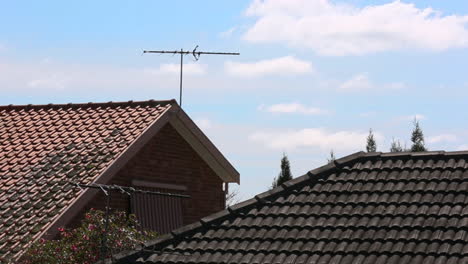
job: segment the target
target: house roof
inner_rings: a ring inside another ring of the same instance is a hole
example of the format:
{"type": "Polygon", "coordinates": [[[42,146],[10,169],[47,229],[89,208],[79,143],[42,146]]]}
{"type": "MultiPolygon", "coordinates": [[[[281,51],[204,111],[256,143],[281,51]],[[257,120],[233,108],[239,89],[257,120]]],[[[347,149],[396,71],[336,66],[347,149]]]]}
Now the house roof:
{"type": "Polygon", "coordinates": [[[153,136],[166,124],[173,124],[177,131],[181,131],[188,142],[196,147],[196,151],[202,154],[206,161],[225,182],[239,182],[239,176],[237,172],[180,108],[174,100],[166,101],[126,102],[92,103],[84,104],[0,106],[0,259],[16,259],[30,242],[40,237],[53,236],[56,232],[57,227],[64,225],[94,196],[95,190],[81,191],[68,182],[91,183],[105,183],[153,136]]]}
{"type": "Polygon", "coordinates": [[[149,243],[141,250],[122,253],[116,257],[123,263],[468,263],[468,152],[381,153],[366,153],[360,152],[335,161],[268,191],[193,224],[176,230],[171,233],[149,243]]]}

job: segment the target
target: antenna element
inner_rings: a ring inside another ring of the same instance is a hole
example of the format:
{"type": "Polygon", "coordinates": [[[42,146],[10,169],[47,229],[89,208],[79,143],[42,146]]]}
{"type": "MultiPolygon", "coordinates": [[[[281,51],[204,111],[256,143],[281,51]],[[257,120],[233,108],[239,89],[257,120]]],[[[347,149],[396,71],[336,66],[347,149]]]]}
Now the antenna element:
{"type": "Polygon", "coordinates": [[[159,50],[144,50],[143,53],[148,53],[169,54],[180,54],[180,95],[179,104],[181,108],[182,106],[182,92],[183,70],[183,56],[186,55],[193,55],[195,61],[198,61],[201,55],[240,55],[240,53],[215,52],[209,52],[197,51],[198,45],[191,51],[181,49],[180,51],[178,50],[171,51],[159,50]]]}

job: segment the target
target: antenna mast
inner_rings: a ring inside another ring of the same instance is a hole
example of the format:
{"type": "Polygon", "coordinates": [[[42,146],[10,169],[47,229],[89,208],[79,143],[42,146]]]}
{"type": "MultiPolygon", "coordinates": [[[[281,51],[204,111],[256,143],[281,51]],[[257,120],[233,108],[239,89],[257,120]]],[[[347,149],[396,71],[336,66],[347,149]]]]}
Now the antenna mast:
{"type": "Polygon", "coordinates": [[[180,54],[180,92],[179,103],[182,108],[182,94],[183,72],[183,56],[186,55],[193,55],[195,61],[198,61],[201,55],[240,55],[240,53],[215,52],[207,52],[197,51],[198,45],[191,51],[181,49],[180,51],[178,50],[169,51],[163,50],[144,50],[143,53],[148,53],[169,54],[180,54]]]}

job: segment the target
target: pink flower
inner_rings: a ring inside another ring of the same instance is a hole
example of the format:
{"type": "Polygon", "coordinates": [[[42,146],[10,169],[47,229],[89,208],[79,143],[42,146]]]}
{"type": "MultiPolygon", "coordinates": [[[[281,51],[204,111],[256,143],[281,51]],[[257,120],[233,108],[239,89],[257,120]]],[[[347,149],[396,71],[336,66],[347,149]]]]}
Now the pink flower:
{"type": "Polygon", "coordinates": [[[63,232],[66,230],[62,227],[61,227],[59,228],[58,229],[59,232],[63,232]]]}
{"type": "Polygon", "coordinates": [[[91,224],[89,224],[88,228],[89,230],[93,230],[97,227],[95,225],[91,224]]]}
{"type": "Polygon", "coordinates": [[[78,249],[79,248],[75,245],[71,245],[71,250],[73,251],[77,251],[78,249]]]}

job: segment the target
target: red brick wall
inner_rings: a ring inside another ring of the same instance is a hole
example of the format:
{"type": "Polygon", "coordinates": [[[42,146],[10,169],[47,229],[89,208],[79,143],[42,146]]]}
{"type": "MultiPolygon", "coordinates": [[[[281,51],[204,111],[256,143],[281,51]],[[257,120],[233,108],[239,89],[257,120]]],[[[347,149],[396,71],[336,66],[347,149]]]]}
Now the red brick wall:
{"type": "MultiPolygon", "coordinates": [[[[223,182],[180,135],[176,131],[169,123],[159,131],[156,136],[149,141],[124,167],[114,178],[111,183],[130,187],[132,179],[164,183],[182,185],[187,187],[187,192],[182,192],[191,196],[191,198],[185,199],[183,203],[184,224],[189,224],[194,222],[205,216],[224,209],[225,203],[224,193],[222,188],[223,182]]],[[[128,196],[113,192],[111,202],[111,207],[123,210],[130,211],[130,205],[128,196]]],[[[98,194],[87,207],[86,205],[85,211],[91,208],[98,208],[103,209],[105,205],[105,198],[103,194],[98,194]]],[[[73,224],[85,213],[81,212],[79,217],[75,220],[73,224]]]]}

